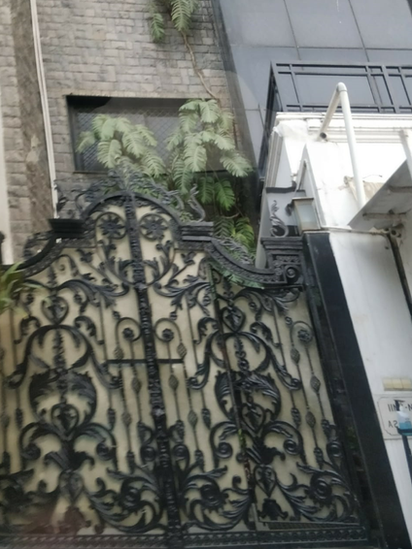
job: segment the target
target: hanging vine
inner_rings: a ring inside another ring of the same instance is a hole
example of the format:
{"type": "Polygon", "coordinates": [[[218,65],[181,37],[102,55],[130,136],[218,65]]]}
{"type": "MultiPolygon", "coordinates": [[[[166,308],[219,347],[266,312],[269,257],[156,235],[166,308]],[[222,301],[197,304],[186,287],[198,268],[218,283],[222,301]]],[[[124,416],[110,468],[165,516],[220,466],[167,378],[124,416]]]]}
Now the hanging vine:
{"type": "Polygon", "coordinates": [[[156,43],[160,43],[164,41],[166,33],[165,30],[165,16],[169,18],[175,28],[180,34],[188,51],[194,71],[198,77],[207,94],[213,99],[219,102],[219,98],[215,95],[206,81],[201,69],[198,67],[194,51],[189,41],[188,36],[191,28],[193,15],[198,6],[198,0],[152,0],[149,7],[150,15],[150,29],[152,40],[156,43]]]}
{"type": "Polygon", "coordinates": [[[131,172],[143,174],[169,189],[178,193],[182,200],[189,203],[195,188],[198,200],[206,211],[207,219],[214,222],[215,235],[230,247],[232,253],[239,259],[255,254],[255,235],[249,220],[242,210],[240,180],[251,172],[252,166],[237,146],[233,114],[222,108],[220,100],[209,87],[201,70],[197,65],[194,51],[188,39],[194,13],[198,6],[198,0],[153,0],[149,3],[151,36],[155,43],[163,42],[166,35],[166,17],[170,20],[176,30],[181,36],[190,56],[193,68],[210,99],[196,99],[187,101],[180,109],[178,126],[168,139],[168,159],[161,158],[157,150],[157,141],[147,127],[140,124],[132,124],[129,120],[100,114],[94,118],[91,130],[82,134],[78,147],[79,153],[97,145],[97,160],[108,169],[122,169],[125,176],[131,172]]]}

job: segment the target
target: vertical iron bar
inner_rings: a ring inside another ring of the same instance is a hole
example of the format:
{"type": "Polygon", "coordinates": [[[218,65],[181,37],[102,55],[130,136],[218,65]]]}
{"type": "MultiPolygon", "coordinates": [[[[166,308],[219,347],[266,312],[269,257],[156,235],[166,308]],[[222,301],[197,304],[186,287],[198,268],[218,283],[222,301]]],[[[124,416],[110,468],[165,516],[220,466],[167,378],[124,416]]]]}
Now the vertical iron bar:
{"type": "MultiPolygon", "coordinates": [[[[412,483],[412,455],[408,440],[408,435],[404,434],[398,426],[398,433],[401,435],[408,468],[411,481],[412,483]]],[[[395,406],[397,411],[401,410],[400,409],[400,406],[403,401],[401,400],[395,400],[395,406]]]]}
{"type": "Polygon", "coordinates": [[[402,435],[402,439],[404,447],[410,477],[412,483],[412,453],[409,444],[408,440],[408,436],[404,435],[402,435]]]}
{"type": "Polygon", "coordinates": [[[132,259],[133,271],[133,286],[135,290],[140,314],[142,334],[147,370],[151,410],[154,423],[159,454],[160,471],[161,471],[168,516],[168,545],[170,549],[181,549],[183,545],[182,533],[178,503],[178,498],[175,486],[171,454],[167,430],[165,403],[162,392],[159,367],[156,354],[152,317],[147,285],[145,277],[143,256],[141,247],[134,194],[130,193],[125,197],[125,208],[127,228],[132,259]]]}
{"type": "Polygon", "coordinates": [[[0,231],[0,267],[3,263],[2,254],[2,245],[5,239],[5,235],[0,231]]]}
{"type": "MultiPolygon", "coordinates": [[[[233,376],[234,372],[231,366],[228,350],[224,336],[225,332],[222,320],[222,315],[219,303],[219,298],[216,290],[216,286],[213,280],[212,272],[210,270],[210,280],[216,320],[221,339],[221,350],[225,369],[228,381],[231,399],[233,404],[233,408],[235,424],[238,432],[239,445],[248,488],[250,496],[250,500],[252,504],[251,509],[254,516],[255,528],[256,530],[256,520],[257,516],[256,509],[256,501],[255,482],[253,476],[249,458],[247,452],[247,447],[242,426],[241,411],[242,404],[240,391],[233,386],[233,376]]],[[[231,284],[228,279],[227,282],[231,288],[231,284]]],[[[226,280],[222,274],[222,281],[226,280]]]]}

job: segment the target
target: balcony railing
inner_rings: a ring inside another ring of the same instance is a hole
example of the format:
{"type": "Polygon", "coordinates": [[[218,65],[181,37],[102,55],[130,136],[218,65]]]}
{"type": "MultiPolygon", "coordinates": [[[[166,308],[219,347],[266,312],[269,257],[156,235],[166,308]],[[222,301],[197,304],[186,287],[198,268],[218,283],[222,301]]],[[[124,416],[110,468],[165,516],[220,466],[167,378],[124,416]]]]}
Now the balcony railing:
{"type": "Polygon", "coordinates": [[[268,96],[265,129],[260,160],[261,169],[265,165],[268,149],[269,138],[277,112],[321,112],[326,111],[332,94],[338,82],[343,81],[348,89],[351,101],[352,112],[394,114],[399,113],[412,114],[412,65],[408,66],[368,64],[352,64],[348,65],[330,64],[296,63],[274,63],[271,71],[268,96]]]}

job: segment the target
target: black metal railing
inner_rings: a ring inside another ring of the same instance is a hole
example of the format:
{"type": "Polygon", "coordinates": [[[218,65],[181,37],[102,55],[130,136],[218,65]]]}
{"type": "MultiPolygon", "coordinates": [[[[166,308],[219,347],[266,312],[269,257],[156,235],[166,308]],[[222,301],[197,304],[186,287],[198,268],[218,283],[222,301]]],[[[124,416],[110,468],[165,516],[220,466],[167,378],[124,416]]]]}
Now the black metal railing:
{"type": "Polygon", "coordinates": [[[343,81],[348,88],[353,112],[392,114],[401,113],[412,114],[412,66],[368,64],[319,64],[295,62],[293,63],[277,63],[272,65],[268,95],[265,129],[261,151],[260,166],[262,170],[266,162],[270,134],[277,112],[325,112],[337,83],[343,81]]]}

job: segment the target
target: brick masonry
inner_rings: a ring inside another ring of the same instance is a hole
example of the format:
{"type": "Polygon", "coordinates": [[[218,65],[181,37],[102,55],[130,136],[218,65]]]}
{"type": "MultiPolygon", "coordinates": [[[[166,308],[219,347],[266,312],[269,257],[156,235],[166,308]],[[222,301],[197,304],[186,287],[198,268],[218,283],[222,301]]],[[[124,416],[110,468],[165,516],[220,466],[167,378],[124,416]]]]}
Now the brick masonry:
{"type": "MultiPolygon", "coordinates": [[[[192,65],[190,56],[179,33],[169,23],[164,44],[154,44],[150,36],[149,23],[149,0],[123,0],[108,2],[101,0],[37,0],[40,30],[50,109],[57,177],[59,182],[78,181],[85,176],[74,174],[74,163],[66,99],[68,95],[88,95],[173,98],[208,97],[192,65]]],[[[213,93],[222,99],[223,104],[230,105],[226,78],[213,21],[211,0],[201,0],[194,18],[190,40],[197,63],[213,93]]]]}
{"type": "Polygon", "coordinates": [[[28,0],[0,0],[0,77],[2,117],[4,140],[6,172],[12,241],[16,259],[20,257],[23,245],[27,237],[35,232],[47,229],[47,220],[52,214],[50,186],[40,96],[38,86],[32,31],[30,4],[28,0]]]}

